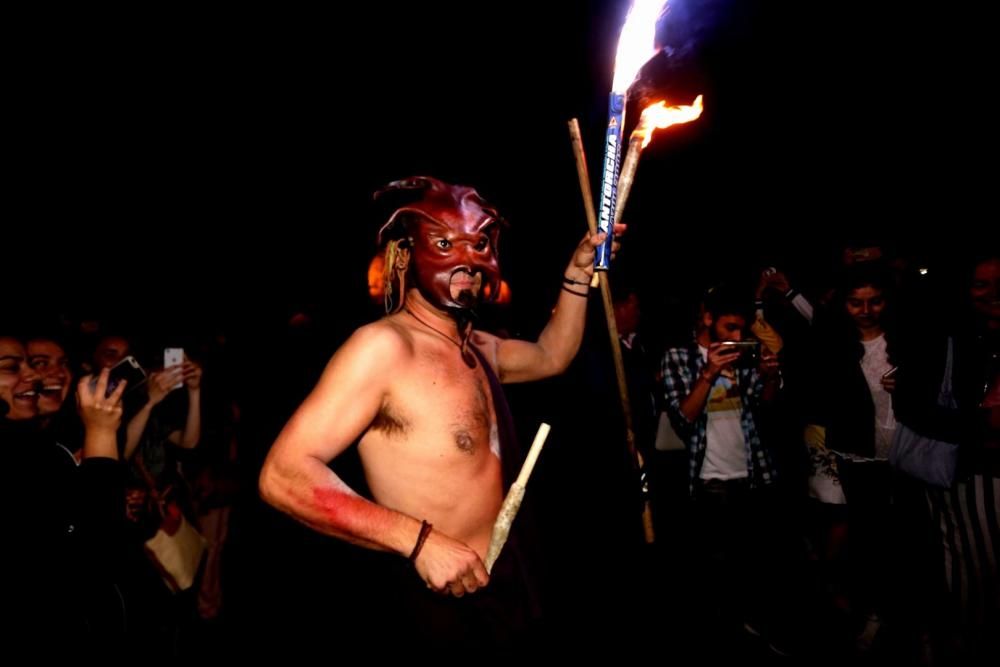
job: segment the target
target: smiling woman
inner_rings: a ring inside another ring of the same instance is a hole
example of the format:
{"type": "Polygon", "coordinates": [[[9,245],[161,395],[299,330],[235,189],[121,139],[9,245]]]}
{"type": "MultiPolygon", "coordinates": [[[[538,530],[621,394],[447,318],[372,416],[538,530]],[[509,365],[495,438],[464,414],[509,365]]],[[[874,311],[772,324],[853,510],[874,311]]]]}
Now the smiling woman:
{"type": "Polygon", "coordinates": [[[40,386],[38,404],[39,414],[44,418],[48,418],[59,412],[69,394],[73,377],[66,350],[62,344],[55,339],[42,337],[35,337],[28,341],[26,349],[28,365],[40,376],[40,386]]]}
{"type": "Polygon", "coordinates": [[[18,599],[16,586],[13,605],[21,611],[31,638],[41,629],[57,627],[65,642],[36,648],[55,658],[70,650],[76,655],[114,653],[123,640],[124,622],[122,599],[117,586],[124,511],[124,470],[119,460],[116,433],[122,417],[121,391],[106,396],[107,370],[92,387],[87,377],[79,384],[77,404],[85,432],[81,456],[73,457],[66,447],[40,428],[38,386],[48,381],[60,396],[68,392],[69,375],[61,372],[44,381],[34,366],[45,368],[46,362],[30,363],[26,347],[14,336],[0,336],[0,399],[11,409],[0,421],[0,442],[4,444],[5,463],[14,474],[8,477],[13,499],[32,499],[10,514],[17,532],[24,540],[14,556],[14,572],[31,583],[29,595],[18,599]]]}
{"type": "Polygon", "coordinates": [[[12,421],[21,421],[30,419],[38,415],[38,394],[35,386],[40,377],[27,362],[27,355],[24,347],[20,341],[12,337],[0,337],[0,397],[9,407],[5,418],[12,421]]]}

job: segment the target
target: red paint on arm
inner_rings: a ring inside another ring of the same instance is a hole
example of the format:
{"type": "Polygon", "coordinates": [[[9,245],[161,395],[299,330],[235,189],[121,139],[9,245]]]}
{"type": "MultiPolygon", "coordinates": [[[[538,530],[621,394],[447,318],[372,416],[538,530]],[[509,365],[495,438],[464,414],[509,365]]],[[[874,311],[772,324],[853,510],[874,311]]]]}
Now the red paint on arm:
{"type": "Polygon", "coordinates": [[[335,535],[348,541],[375,549],[396,551],[402,553],[419,532],[420,524],[415,520],[363,498],[349,491],[327,487],[312,489],[312,509],[314,513],[311,522],[317,528],[326,527],[329,533],[331,528],[335,535]],[[413,538],[409,538],[409,532],[413,533],[413,538]]]}

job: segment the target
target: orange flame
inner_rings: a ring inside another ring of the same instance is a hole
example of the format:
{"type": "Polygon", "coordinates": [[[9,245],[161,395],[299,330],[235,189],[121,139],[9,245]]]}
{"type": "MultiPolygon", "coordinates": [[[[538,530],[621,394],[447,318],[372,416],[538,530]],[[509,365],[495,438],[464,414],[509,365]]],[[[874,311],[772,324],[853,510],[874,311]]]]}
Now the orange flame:
{"type": "Polygon", "coordinates": [[[650,142],[654,131],[658,129],[664,129],[673,125],[690,122],[699,118],[703,111],[703,96],[699,94],[691,105],[666,106],[666,101],[662,100],[648,106],[643,110],[639,123],[631,135],[633,139],[641,138],[643,142],[640,149],[645,149],[650,142]]]}

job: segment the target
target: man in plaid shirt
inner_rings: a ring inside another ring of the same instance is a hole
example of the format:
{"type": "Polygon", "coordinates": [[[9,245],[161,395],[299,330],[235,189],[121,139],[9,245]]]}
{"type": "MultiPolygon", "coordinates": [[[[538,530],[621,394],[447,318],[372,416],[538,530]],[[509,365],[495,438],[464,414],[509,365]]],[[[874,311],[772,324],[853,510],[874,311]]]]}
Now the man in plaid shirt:
{"type": "Polygon", "coordinates": [[[687,346],[668,349],[662,361],[665,403],[673,426],[688,447],[690,490],[696,495],[699,480],[744,480],[749,489],[769,485],[775,479],[775,471],[768,450],[762,445],[753,414],[761,402],[770,402],[775,397],[779,378],[777,357],[764,349],[758,367],[738,362],[743,358],[750,359],[755,356],[721,343],[742,341],[748,320],[746,307],[739,301],[739,297],[724,290],[713,290],[706,302],[694,340],[687,346]]]}
{"type": "Polygon", "coordinates": [[[662,365],[665,404],[674,429],[686,444],[689,458],[689,488],[692,496],[695,566],[701,569],[697,581],[707,617],[714,620],[703,627],[711,636],[707,645],[718,645],[741,627],[758,636],[772,615],[764,606],[769,597],[767,587],[776,561],[770,551],[780,543],[771,486],[776,474],[769,453],[760,436],[754,414],[761,404],[774,399],[780,383],[777,357],[759,344],[760,355],[730,344],[743,341],[750,315],[751,301],[724,287],[708,293],[694,338],[688,346],[667,349],[662,365]]]}

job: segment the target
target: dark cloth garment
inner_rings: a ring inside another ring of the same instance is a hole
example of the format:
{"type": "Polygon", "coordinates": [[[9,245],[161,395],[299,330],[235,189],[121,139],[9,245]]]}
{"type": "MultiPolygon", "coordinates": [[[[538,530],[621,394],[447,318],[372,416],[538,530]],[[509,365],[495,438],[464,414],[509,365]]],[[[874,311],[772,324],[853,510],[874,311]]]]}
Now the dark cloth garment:
{"type": "Polygon", "coordinates": [[[536,596],[520,570],[519,555],[508,541],[494,566],[487,586],[461,598],[432,592],[417,574],[412,564],[396,556],[379,555],[387,560],[385,567],[392,585],[391,612],[395,627],[394,635],[400,638],[406,646],[420,646],[427,649],[445,649],[472,648],[504,651],[528,645],[532,642],[535,625],[532,604],[536,596]]]}
{"type": "Polygon", "coordinates": [[[923,435],[959,444],[959,477],[966,478],[976,471],[995,477],[999,475],[997,460],[1000,450],[983,447],[994,436],[988,433],[981,403],[987,388],[1000,371],[1000,340],[969,324],[958,328],[950,334],[953,341],[953,367],[952,390],[958,409],[939,406],[937,400],[944,372],[949,334],[942,332],[930,332],[913,340],[913,344],[903,349],[893,402],[897,420],[923,435]]]}
{"type": "Polygon", "coordinates": [[[956,484],[950,489],[926,488],[934,541],[934,555],[938,581],[944,591],[942,604],[936,605],[942,618],[936,619],[945,633],[950,634],[961,658],[977,657],[984,664],[994,664],[1000,652],[1000,572],[997,561],[1000,545],[1000,452],[997,432],[990,430],[985,409],[980,406],[988,388],[1000,379],[1000,342],[996,334],[969,322],[949,332],[931,332],[906,351],[901,361],[894,402],[897,419],[919,433],[959,444],[959,466],[956,484]],[[937,398],[944,372],[949,334],[953,342],[952,392],[958,409],[938,406],[937,398]]]}
{"type": "MultiPolygon", "coordinates": [[[[495,565],[501,571],[507,571],[499,565],[505,556],[514,561],[510,571],[523,582],[531,618],[540,616],[542,603],[540,585],[532,564],[539,562],[531,553],[538,549],[539,541],[530,499],[526,497],[511,528],[511,533],[495,565]]],[[[500,445],[503,488],[505,494],[519,474],[525,455],[519,445],[514,419],[500,382],[482,354],[475,346],[470,346],[481,363],[490,385],[500,445]]]]}
{"type": "Polygon", "coordinates": [[[691,504],[692,511],[689,568],[685,575],[691,579],[696,618],[701,619],[696,629],[697,641],[708,650],[710,657],[716,657],[741,635],[744,623],[770,635],[780,634],[791,625],[790,615],[801,608],[790,602],[794,597],[793,589],[798,585],[800,564],[791,545],[793,539],[778,490],[774,485],[752,488],[748,479],[722,480],[700,480],[696,482],[691,504]]]}
{"type": "MultiPolygon", "coordinates": [[[[639,336],[635,335],[628,346],[623,340],[619,340],[629,397],[632,422],[636,445],[647,458],[653,450],[655,442],[658,414],[656,401],[657,389],[655,378],[656,372],[655,363],[651,361],[639,336]]],[[[611,382],[617,382],[616,378],[611,378],[611,382]]]]}
{"type": "MultiPolygon", "coordinates": [[[[404,653],[417,646],[421,649],[490,648],[503,651],[530,643],[541,617],[541,594],[533,568],[538,561],[529,554],[538,545],[528,497],[526,497],[512,526],[510,535],[493,568],[488,586],[462,598],[442,595],[431,591],[416,573],[412,564],[396,555],[374,554],[376,562],[381,561],[382,565],[373,570],[388,574],[384,596],[383,614],[388,614],[395,633],[403,643],[399,650],[404,653]]],[[[500,382],[483,356],[475,347],[470,346],[482,366],[490,385],[500,445],[503,486],[505,493],[519,474],[524,457],[518,444],[514,422],[500,382]]]]}
{"type": "MultiPolygon", "coordinates": [[[[167,486],[178,483],[178,458],[181,454],[180,449],[168,440],[170,434],[175,431],[183,430],[186,419],[187,403],[186,391],[174,391],[153,409],[136,449],[136,457],[161,490],[167,486]]],[[[122,422],[126,424],[143,405],[141,397],[135,397],[126,408],[127,417],[122,422]]],[[[136,480],[146,483],[146,476],[136,469],[137,462],[133,461],[131,471],[136,480]]]]}
{"type": "MultiPolygon", "coordinates": [[[[129,477],[127,481],[133,487],[146,489],[152,499],[154,494],[159,494],[162,500],[173,502],[178,506],[189,522],[196,524],[197,518],[194,495],[190,480],[186,474],[186,466],[196,455],[197,449],[189,449],[176,445],[169,440],[170,434],[176,431],[183,431],[188,407],[187,391],[173,391],[162,403],[155,407],[149,417],[133,456],[128,465],[129,477]]],[[[148,529],[143,541],[155,534],[161,518],[153,503],[150,503],[145,520],[148,529]]],[[[131,410],[141,409],[140,403],[133,403],[131,410]]],[[[127,417],[122,423],[127,423],[131,417],[127,417]]]]}
{"type": "MultiPolygon", "coordinates": [[[[658,361],[650,358],[639,334],[634,334],[627,343],[619,336],[619,342],[629,399],[633,431],[636,446],[646,458],[654,447],[660,408],[657,404],[658,389],[656,379],[658,371],[658,361]]],[[[579,381],[586,383],[586,390],[602,405],[608,421],[614,421],[614,433],[616,438],[624,431],[624,425],[619,426],[618,422],[623,420],[616,370],[607,349],[607,342],[595,335],[586,337],[574,369],[581,371],[579,381]]],[[[587,432],[593,434],[593,428],[587,432]]]]}
{"type": "Polygon", "coordinates": [[[849,550],[853,589],[852,596],[861,613],[873,612],[886,613],[888,603],[893,599],[892,582],[901,567],[901,559],[907,555],[897,552],[896,520],[892,504],[892,487],[889,464],[885,461],[856,462],[838,457],[838,470],[846,499],[850,535],[849,550]]]}
{"type": "Polygon", "coordinates": [[[5,493],[13,493],[8,506],[20,508],[11,522],[9,535],[19,535],[17,557],[25,558],[13,582],[15,593],[15,623],[24,626],[17,634],[18,639],[59,636],[59,641],[31,645],[32,655],[108,656],[116,654],[124,626],[124,611],[117,585],[121,567],[122,537],[124,525],[124,468],[118,460],[97,457],[86,459],[78,466],[68,451],[34,429],[32,423],[5,423],[0,430],[10,477],[5,493]]]}
{"type": "Polygon", "coordinates": [[[75,401],[66,400],[59,412],[54,415],[49,425],[45,428],[45,432],[56,442],[62,445],[71,452],[77,452],[82,447],[85,435],[84,427],[76,410],[75,401]]]}
{"type": "Polygon", "coordinates": [[[926,491],[932,521],[938,540],[938,575],[942,574],[946,593],[942,610],[945,623],[964,629],[975,649],[992,652],[995,657],[1000,653],[1000,576],[996,556],[1000,549],[1000,482],[989,476],[974,475],[957,483],[950,489],[927,487],[926,491]]]}
{"type": "Polygon", "coordinates": [[[828,333],[818,338],[813,351],[816,365],[812,380],[816,400],[814,417],[826,428],[826,448],[830,450],[870,458],[875,457],[875,405],[866,379],[860,365],[859,342],[846,338],[837,338],[828,333]]]}

